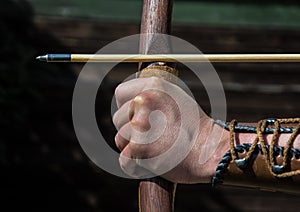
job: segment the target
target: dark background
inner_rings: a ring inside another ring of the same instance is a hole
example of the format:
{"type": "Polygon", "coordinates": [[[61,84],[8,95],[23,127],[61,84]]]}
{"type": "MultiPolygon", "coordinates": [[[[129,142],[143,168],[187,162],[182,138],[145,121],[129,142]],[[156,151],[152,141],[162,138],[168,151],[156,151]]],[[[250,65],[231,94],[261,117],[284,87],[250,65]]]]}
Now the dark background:
{"type": "MultiPolygon", "coordinates": [[[[77,76],[83,64],[61,64],[36,62],[34,58],[40,54],[56,52],[93,53],[106,44],[119,38],[139,32],[139,23],[133,22],[105,22],[98,19],[92,19],[49,16],[36,12],[31,4],[26,1],[1,0],[0,13],[0,166],[0,210],[5,211],[121,211],[137,211],[137,195],[138,181],[118,178],[103,171],[93,165],[82,150],[76,138],[72,123],[72,95],[77,76]]],[[[269,117],[299,117],[299,89],[300,64],[271,64],[217,64],[215,67],[224,85],[228,106],[228,120],[235,118],[241,121],[254,121],[269,117]]],[[[173,34],[192,43],[205,53],[299,53],[300,45],[300,32],[298,28],[246,26],[197,24],[174,24],[173,34]]],[[[294,211],[300,206],[299,197],[286,194],[252,190],[231,188],[212,190],[210,185],[179,185],[176,194],[175,211],[282,211],[294,211]]],[[[96,105],[99,128],[113,148],[115,130],[111,122],[110,105],[114,89],[124,78],[138,69],[136,64],[118,65],[106,78],[100,89],[96,105]]],[[[189,71],[180,66],[182,79],[189,85],[200,104],[209,113],[209,103],[204,90],[201,85],[189,71]]],[[[271,1],[255,1],[256,5],[267,4],[271,1]]],[[[297,1],[288,1],[290,5],[297,6],[297,1]]],[[[238,1],[228,0],[219,2],[239,3],[238,1]]],[[[275,1],[279,4],[283,1],[275,1]]]]}

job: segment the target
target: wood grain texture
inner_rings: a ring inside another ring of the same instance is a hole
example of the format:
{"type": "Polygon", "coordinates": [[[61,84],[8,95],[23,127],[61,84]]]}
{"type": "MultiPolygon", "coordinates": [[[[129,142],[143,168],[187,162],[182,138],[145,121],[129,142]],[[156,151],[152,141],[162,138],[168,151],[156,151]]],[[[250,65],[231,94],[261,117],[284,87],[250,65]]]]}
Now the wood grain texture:
{"type": "Polygon", "coordinates": [[[176,184],[174,184],[160,177],[155,177],[157,178],[152,178],[141,182],[139,188],[139,202],[140,200],[139,210],[142,212],[166,212],[173,211],[174,209],[174,199],[176,188],[176,184]]]}
{"type": "MultiPolygon", "coordinates": [[[[148,54],[169,53],[170,49],[167,42],[161,41],[155,34],[159,33],[164,34],[169,34],[171,30],[171,21],[173,0],[144,0],[141,27],[141,32],[142,34],[140,42],[140,54],[148,54]]],[[[162,212],[169,212],[173,211],[174,205],[174,197],[176,185],[159,177],[141,181],[139,187],[139,210],[142,212],[151,212],[155,211],[162,212]]],[[[141,71],[141,77],[149,77],[151,76],[164,77],[164,69],[168,69],[166,66],[162,65],[160,70],[159,67],[149,74],[149,69],[141,70],[151,64],[142,63],[138,66],[141,71]]]]}
{"type": "Polygon", "coordinates": [[[173,4],[173,0],[144,0],[140,33],[142,33],[147,37],[141,39],[140,48],[140,53],[145,54],[155,54],[162,53],[160,54],[168,53],[169,49],[167,45],[163,46],[159,49],[151,48],[155,42],[155,34],[157,33],[166,34],[170,34],[171,30],[172,10],[173,4]]]}

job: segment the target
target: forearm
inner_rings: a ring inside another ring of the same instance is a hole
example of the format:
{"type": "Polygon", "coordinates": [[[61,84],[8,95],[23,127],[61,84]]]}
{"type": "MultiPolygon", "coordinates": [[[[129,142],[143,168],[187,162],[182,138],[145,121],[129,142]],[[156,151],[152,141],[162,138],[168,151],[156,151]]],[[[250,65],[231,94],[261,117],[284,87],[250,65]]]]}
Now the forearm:
{"type": "MultiPolygon", "coordinates": [[[[212,124],[212,129],[206,139],[206,143],[213,142],[219,142],[216,149],[213,154],[212,157],[207,160],[205,164],[205,174],[202,170],[199,174],[202,179],[205,179],[204,182],[208,182],[214,174],[217,166],[221,159],[228,150],[230,150],[230,135],[229,131],[222,127],[216,124],[212,124]],[[218,137],[220,141],[215,141],[213,137],[218,137]],[[221,134],[221,137],[217,136],[221,134]]],[[[257,133],[251,133],[243,132],[245,133],[237,132],[234,137],[234,144],[235,146],[246,143],[251,145],[257,138],[257,133]]],[[[284,147],[291,136],[291,133],[283,133],[278,135],[278,139],[276,139],[275,145],[278,146],[284,147]]],[[[290,147],[300,149],[300,135],[298,134],[295,138],[294,142],[292,143],[290,147]]],[[[274,134],[266,134],[262,137],[264,137],[265,144],[270,145],[274,134]]],[[[239,123],[239,125],[244,126],[251,126],[256,127],[257,123],[239,123]]],[[[204,139],[200,137],[199,139],[204,139]]],[[[210,121],[213,122],[213,120],[210,121]]]]}
{"type": "Polygon", "coordinates": [[[228,185],[234,185],[263,188],[282,191],[294,192],[299,193],[299,184],[300,164],[298,159],[300,152],[299,119],[283,119],[268,121],[263,120],[255,124],[239,124],[239,127],[235,127],[235,122],[231,122],[230,127],[230,133],[223,133],[223,138],[220,143],[220,147],[223,144],[226,148],[220,148],[216,154],[218,158],[222,155],[213,177],[213,184],[218,184],[223,182],[228,185]],[[251,133],[244,131],[249,131],[249,129],[241,131],[243,125],[252,126],[257,127],[250,129],[251,133]]]}
{"type": "MultiPolygon", "coordinates": [[[[235,132],[234,135],[234,146],[239,145],[245,143],[252,144],[256,140],[258,136],[256,132],[252,133],[248,132],[235,132]]],[[[290,139],[292,135],[292,131],[291,133],[278,133],[277,137],[274,144],[275,145],[284,147],[289,139],[290,139]]],[[[227,130],[223,128],[218,130],[223,133],[221,134],[223,135],[221,140],[222,144],[225,148],[221,148],[221,150],[228,149],[230,145],[229,146],[230,140],[230,135],[229,130],[227,130]]],[[[265,144],[270,145],[274,137],[274,133],[270,133],[268,134],[262,133],[264,142],[265,144]]],[[[298,134],[297,133],[293,141],[289,147],[293,148],[300,149],[300,135],[298,134]]],[[[256,128],[257,127],[257,123],[239,123],[240,126],[251,126],[256,128]]],[[[295,130],[297,125],[293,124],[292,123],[289,127],[294,129],[295,130]]]]}

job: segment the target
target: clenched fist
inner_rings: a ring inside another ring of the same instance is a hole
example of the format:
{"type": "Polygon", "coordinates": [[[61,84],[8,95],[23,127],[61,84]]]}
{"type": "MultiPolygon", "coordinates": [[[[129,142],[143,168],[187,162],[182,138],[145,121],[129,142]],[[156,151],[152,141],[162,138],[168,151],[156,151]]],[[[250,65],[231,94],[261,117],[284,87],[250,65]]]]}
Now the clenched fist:
{"type": "Polygon", "coordinates": [[[115,143],[121,152],[119,160],[122,168],[129,175],[140,178],[159,175],[173,182],[180,183],[188,183],[209,182],[221,157],[229,147],[228,142],[224,141],[224,137],[228,137],[228,132],[213,124],[211,118],[206,115],[198,105],[195,100],[188,95],[179,87],[162,79],[152,77],[135,79],[121,84],[117,87],[115,93],[118,109],[113,118],[113,121],[118,131],[115,137],[115,143]]]}

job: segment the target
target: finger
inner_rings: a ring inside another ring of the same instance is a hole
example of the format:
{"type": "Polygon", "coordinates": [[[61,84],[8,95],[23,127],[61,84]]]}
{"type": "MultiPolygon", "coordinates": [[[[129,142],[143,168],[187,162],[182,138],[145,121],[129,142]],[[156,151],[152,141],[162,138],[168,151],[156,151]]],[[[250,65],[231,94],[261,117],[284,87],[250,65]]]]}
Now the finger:
{"type": "Polygon", "coordinates": [[[130,121],[137,127],[140,127],[145,130],[149,128],[148,117],[150,112],[151,112],[149,107],[150,107],[152,103],[145,97],[146,96],[142,94],[137,96],[131,101],[128,101],[124,104],[121,107],[114,115],[113,120],[113,122],[118,131],[123,125],[124,125],[130,121]]]}
{"type": "Polygon", "coordinates": [[[146,159],[145,152],[146,145],[142,144],[140,144],[133,142],[128,142],[126,146],[123,149],[121,153],[122,155],[123,156],[134,159],[138,158],[139,159],[146,159]]]}
{"type": "Polygon", "coordinates": [[[140,166],[139,163],[140,159],[135,159],[129,158],[125,156],[121,153],[119,159],[119,163],[123,171],[130,176],[136,178],[148,178],[154,175],[152,173],[146,169],[140,166]]]}
{"type": "Polygon", "coordinates": [[[125,82],[121,84],[115,89],[115,93],[117,105],[119,107],[121,107],[123,104],[132,99],[140,93],[142,92],[145,86],[147,78],[139,78],[139,79],[135,79],[125,82]]]}
{"type": "Polygon", "coordinates": [[[123,137],[122,138],[121,134],[117,133],[117,135],[115,137],[115,143],[118,149],[122,152],[124,148],[128,145],[129,141],[123,137]]]}
{"type": "Polygon", "coordinates": [[[151,111],[152,105],[151,100],[148,98],[147,97],[146,93],[141,93],[141,94],[135,97],[130,105],[129,112],[129,118],[131,122],[131,123],[136,129],[141,131],[142,132],[146,131],[150,129],[149,116],[152,110],[151,111]]]}
{"type": "Polygon", "coordinates": [[[138,110],[133,116],[134,112],[132,112],[137,110],[134,106],[134,100],[123,105],[120,110],[125,110],[124,107],[127,110],[131,110],[128,108],[131,108],[132,113],[131,117],[133,117],[131,122],[129,121],[130,119],[128,112],[124,112],[120,111],[119,113],[114,116],[114,121],[115,125],[118,130],[118,132],[115,138],[115,141],[118,148],[122,151],[127,144],[128,144],[132,137],[133,136],[134,136],[135,140],[137,139],[136,135],[132,135],[132,133],[136,133],[135,134],[139,131],[146,131],[146,128],[149,128],[148,120],[148,116],[149,112],[147,112],[144,110],[138,110]],[[129,104],[131,106],[125,106],[129,104]],[[135,129],[132,128],[134,127],[135,129]]]}
{"type": "Polygon", "coordinates": [[[120,151],[124,151],[122,150],[128,145],[131,135],[131,125],[132,124],[128,123],[124,125],[119,131],[115,137],[115,143],[117,147],[120,151]]]}
{"type": "Polygon", "coordinates": [[[132,112],[129,111],[130,105],[131,103],[132,105],[131,101],[127,101],[126,103],[122,105],[120,109],[114,114],[113,118],[113,122],[117,130],[121,129],[121,127],[130,121],[129,117],[133,115],[130,115],[132,112]]]}
{"type": "Polygon", "coordinates": [[[140,93],[145,90],[152,89],[162,88],[166,86],[168,87],[172,86],[172,89],[178,89],[179,87],[171,83],[157,77],[152,77],[148,78],[141,78],[135,79],[125,82],[121,84],[115,89],[115,94],[118,108],[119,107],[120,107],[126,102],[132,99],[140,93]]]}
{"type": "Polygon", "coordinates": [[[143,105],[144,101],[144,98],[137,96],[134,100],[126,102],[114,115],[113,120],[114,124],[118,130],[119,131],[115,138],[116,144],[118,148],[122,151],[125,145],[126,146],[127,145],[133,135],[131,134],[138,131],[135,130],[141,131],[145,131],[150,127],[148,122],[148,117],[150,113],[149,109],[143,105]],[[132,127],[136,128],[135,129],[134,131],[132,127]]]}

